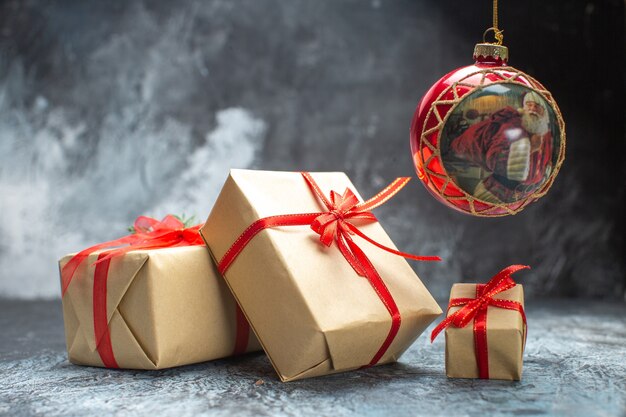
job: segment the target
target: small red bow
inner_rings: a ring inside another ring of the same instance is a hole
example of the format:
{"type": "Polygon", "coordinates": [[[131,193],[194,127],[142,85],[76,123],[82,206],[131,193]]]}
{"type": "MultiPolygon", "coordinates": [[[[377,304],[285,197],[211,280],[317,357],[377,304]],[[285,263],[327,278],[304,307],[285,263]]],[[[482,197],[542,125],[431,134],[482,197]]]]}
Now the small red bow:
{"type": "Polygon", "coordinates": [[[310,187],[328,210],[316,216],[311,224],[311,229],[320,235],[320,242],[327,246],[332,246],[333,240],[337,242],[338,247],[343,255],[358,275],[365,276],[364,263],[356,253],[360,251],[351,236],[357,235],[372,244],[388,252],[410,259],[421,261],[441,261],[438,256],[418,256],[393,249],[385,246],[373,240],[363,233],[353,224],[347,220],[377,221],[377,218],[369,211],[385,203],[407,184],[410,178],[406,177],[397,178],[388,186],[366,202],[360,203],[358,198],[351,189],[347,188],[342,195],[334,191],[330,192],[330,201],[307,172],[302,174],[310,187]]]}
{"type": "Polygon", "coordinates": [[[62,284],[62,294],[64,295],[68,288],[77,268],[89,255],[97,250],[118,247],[99,257],[96,263],[101,263],[107,260],[124,254],[131,251],[143,249],[154,249],[179,246],[186,246],[205,245],[198,231],[201,225],[186,228],[182,221],[172,215],[166,215],[162,221],[146,216],[138,216],[134,223],[135,233],[120,238],[95,245],[85,249],[73,256],[70,260],[61,270],[62,284]]]}
{"type": "Polygon", "coordinates": [[[376,221],[376,217],[370,211],[363,211],[358,207],[359,201],[352,189],[346,188],[342,196],[335,191],[331,191],[329,205],[327,206],[328,212],[323,213],[316,217],[311,225],[311,229],[320,235],[320,241],[327,246],[331,245],[336,236],[343,233],[354,234],[350,229],[346,220],[349,219],[363,219],[376,221]]]}
{"type": "Polygon", "coordinates": [[[431,333],[431,343],[435,339],[440,332],[451,324],[458,328],[463,328],[471,322],[481,310],[486,310],[490,305],[495,307],[519,311],[522,316],[524,323],[526,323],[526,317],[523,308],[519,303],[507,300],[496,299],[492,298],[497,294],[514,287],[516,284],[510,275],[522,269],[529,269],[529,266],[519,265],[512,265],[499,272],[485,285],[480,285],[480,289],[481,295],[476,298],[457,298],[450,300],[448,310],[452,307],[463,306],[463,307],[442,321],[431,333]]]}
{"type": "Polygon", "coordinates": [[[478,284],[476,288],[476,298],[456,298],[449,300],[448,311],[453,307],[463,306],[462,308],[447,317],[435,327],[431,334],[431,344],[440,332],[451,325],[461,329],[474,320],[475,351],[480,378],[489,379],[487,340],[486,334],[487,326],[487,310],[489,306],[518,311],[522,318],[524,325],[527,325],[526,317],[523,306],[519,302],[492,298],[496,295],[517,285],[510,275],[522,269],[529,269],[529,266],[519,265],[512,265],[499,272],[486,284],[478,284]]]}

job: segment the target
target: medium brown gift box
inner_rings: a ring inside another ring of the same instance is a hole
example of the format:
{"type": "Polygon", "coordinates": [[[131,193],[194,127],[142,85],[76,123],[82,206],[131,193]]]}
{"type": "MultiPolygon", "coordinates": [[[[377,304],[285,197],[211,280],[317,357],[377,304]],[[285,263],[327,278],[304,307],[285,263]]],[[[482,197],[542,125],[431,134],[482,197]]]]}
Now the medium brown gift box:
{"type": "MultiPolygon", "coordinates": [[[[109,266],[106,287],[106,306],[108,327],[114,358],[120,368],[154,370],[195,363],[229,356],[233,352],[236,329],[236,304],[204,246],[188,246],[148,250],[137,250],[112,259],[109,266]]],[[[70,362],[80,365],[104,366],[97,348],[94,327],[94,263],[99,256],[95,252],[77,268],[72,281],[62,299],[67,349],[70,362]]],[[[260,346],[255,337],[251,336],[247,351],[259,350],[260,346]]],[[[59,261],[61,269],[73,256],[69,254],[59,261]]]]}
{"type": "MultiPolygon", "coordinates": [[[[523,356],[527,328],[519,311],[489,306],[487,312],[486,326],[488,358],[489,379],[520,380],[522,375],[523,356]]],[[[476,355],[473,325],[473,321],[461,329],[450,325],[445,330],[445,349],[446,375],[451,378],[479,378],[479,372],[476,355]]],[[[450,300],[457,298],[476,298],[476,284],[462,283],[452,285],[450,300]]],[[[522,285],[518,285],[505,291],[498,293],[494,298],[518,302],[523,306],[524,302],[523,289],[522,285]]],[[[448,312],[448,316],[452,315],[463,307],[451,307],[448,312]]]]}
{"type": "MultiPolygon", "coordinates": [[[[290,226],[266,229],[257,234],[240,253],[225,273],[225,279],[282,381],[288,381],[361,368],[369,363],[385,341],[391,326],[390,314],[366,278],[358,276],[334,244],[329,247],[322,245],[317,234],[308,226],[290,226]]],[[[200,231],[215,259],[220,260],[243,231],[260,218],[286,214],[322,212],[320,204],[300,173],[241,170],[232,170],[207,221],[200,231]]],[[[395,361],[442,311],[405,260],[371,245],[358,237],[354,237],[388,287],[401,313],[401,327],[379,364],[395,361]]],[[[357,192],[345,173],[313,173],[312,176],[326,196],[333,190],[342,193],[347,187],[357,192]]],[[[395,248],[391,240],[377,221],[358,226],[360,231],[381,244],[395,248]]]]}

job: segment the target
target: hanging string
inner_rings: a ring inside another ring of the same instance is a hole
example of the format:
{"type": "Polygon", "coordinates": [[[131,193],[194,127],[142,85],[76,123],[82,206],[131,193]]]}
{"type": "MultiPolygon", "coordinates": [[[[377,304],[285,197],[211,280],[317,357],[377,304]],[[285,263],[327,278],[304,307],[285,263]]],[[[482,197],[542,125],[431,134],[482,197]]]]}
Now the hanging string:
{"type": "Polygon", "coordinates": [[[493,0],[493,27],[496,32],[497,34],[499,30],[498,27],[498,2],[497,0],[493,0]]]}
{"type": "Polygon", "coordinates": [[[492,31],[494,32],[495,42],[491,43],[497,45],[502,45],[503,41],[503,31],[499,29],[498,22],[498,0],[493,0],[493,14],[492,27],[488,28],[483,35],[483,42],[486,43],[485,38],[487,34],[492,31]]]}

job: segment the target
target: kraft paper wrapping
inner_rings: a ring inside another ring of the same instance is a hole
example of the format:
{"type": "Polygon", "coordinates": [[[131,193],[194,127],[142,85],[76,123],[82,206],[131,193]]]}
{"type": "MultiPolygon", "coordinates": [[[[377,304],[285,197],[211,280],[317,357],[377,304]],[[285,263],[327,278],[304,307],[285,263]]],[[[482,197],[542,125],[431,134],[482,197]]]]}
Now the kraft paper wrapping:
{"type": "MultiPolygon", "coordinates": [[[[107,284],[107,314],[114,356],[120,368],[135,369],[160,369],[200,362],[229,356],[234,349],[236,324],[235,302],[223,280],[217,271],[205,247],[201,246],[192,246],[149,250],[139,250],[111,260],[107,284]]],[[[77,270],[63,300],[63,308],[68,355],[71,362],[79,365],[104,366],[96,349],[93,312],[93,288],[94,264],[99,254],[93,253],[77,270]]],[[[247,351],[260,350],[260,345],[252,334],[247,351]]],[[[60,268],[72,258],[68,255],[60,260],[60,268]]]]}
{"type": "MultiPolygon", "coordinates": [[[[307,226],[291,226],[264,230],[254,237],[226,272],[225,278],[282,381],[293,380],[356,369],[368,364],[385,340],[391,325],[391,317],[369,282],[356,274],[336,246],[326,247],[319,242],[319,236],[307,226]]],[[[219,260],[242,232],[259,218],[282,214],[321,212],[321,206],[300,173],[239,170],[232,170],[206,223],[200,231],[215,259],[219,260]]],[[[442,311],[409,265],[404,259],[381,250],[355,236],[355,240],[367,255],[387,285],[401,312],[401,327],[395,339],[379,363],[394,362],[442,311]]],[[[314,178],[327,196],[332,189],[342,194],[347,186],[357,192],[345,173],[312,173],[314,178]]],[[[368,223],[358,227],[367,235],[384,245],[396,248],[379,223],[368,223]]]]}
{"type": "MultiPolygon", "coordinates": [[[[487,337],[489,373],[489,379],[521,380],[525,335],[526,330],[520,312],[489,306],[487,314],[487,337]]],[[[446,373],[449,378],[479,378],[479,372],[476,360],[474,344],[473,321],[463,328],[449,327],[445,329],[446,343],[446,373]]],[[[453,285],[449,299],[458,298],[476,298],[476,284],[461,283],[453,285]]],[[[524,306],[523,287],[519,284],[512,288],[497,294],[493,298],[519,302],[524,306]]],[[[448,315],[452,314],[462,307],[454,307],[449,310],[448,315]]]]}

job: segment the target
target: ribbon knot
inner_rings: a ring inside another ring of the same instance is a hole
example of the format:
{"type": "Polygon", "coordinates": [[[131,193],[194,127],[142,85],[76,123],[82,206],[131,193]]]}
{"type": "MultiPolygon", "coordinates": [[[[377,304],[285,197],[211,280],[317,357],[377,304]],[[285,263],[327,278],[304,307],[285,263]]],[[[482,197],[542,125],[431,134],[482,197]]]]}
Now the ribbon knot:
{"type": "Polygon", "coordinates": [[[320,242],[328,247],[332,245],[333,241],[338,240],[345,235],[353,235],[354,233],[346,224],[348,219],[356,217],[371,220],[376,220],[375,216],[370,212],[360,210],[358,206],[359,201],[353,191],[347,188],[342,195],[332,190],[329,199],[322,200],[328,211],[322,213],[315,218],[311,224],[311,229],[320,235],[320,242]]]}
{"type": "Polygon", "coordinates": [[[333,190],[330,194],[328,199],[308,172],[303,174],[305,180],[314,193],[325,207],[327,211],[318,214],[310,224],[311,229],[320,235],[320,242],[329,248],[335,242],[344,257],[360,277],[367,277],[369,267],[367,258],[351,236],[356,235],[385,251],[410,259],[421,261],[439,261],[440,257],[418,256],[403,252],[384,246],[365,235],[350,221],[358,221],[373,222],[378,220],[370,210],[383,204],[396,194],[411,178],[398,178],[375,196],[365,202],[360,202],[355,193],[347,187],[342,195],[333,190]]]}

